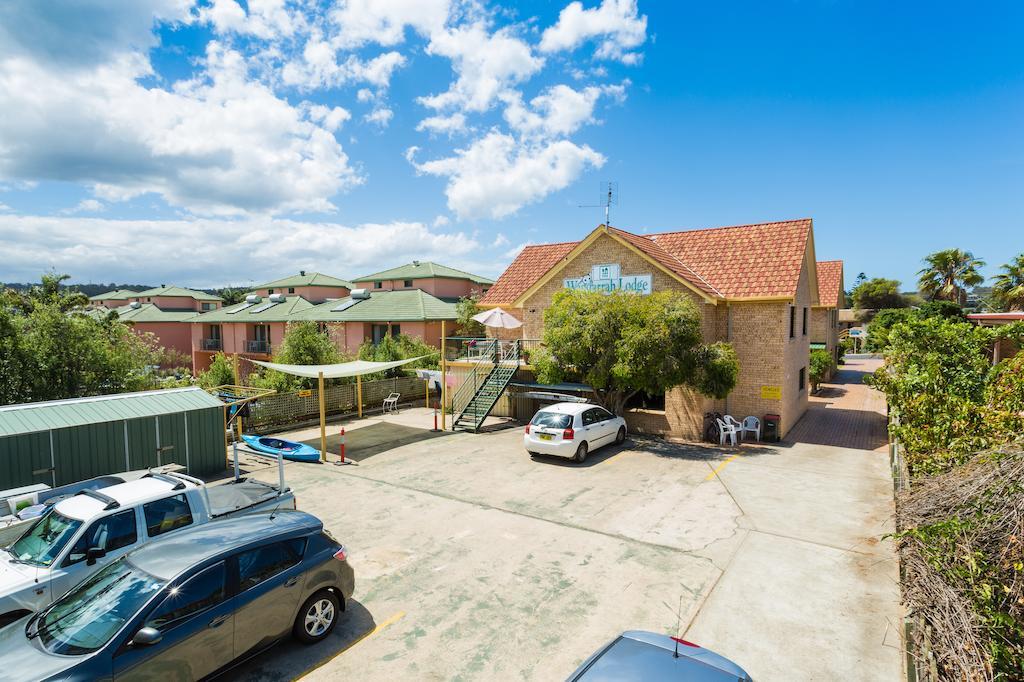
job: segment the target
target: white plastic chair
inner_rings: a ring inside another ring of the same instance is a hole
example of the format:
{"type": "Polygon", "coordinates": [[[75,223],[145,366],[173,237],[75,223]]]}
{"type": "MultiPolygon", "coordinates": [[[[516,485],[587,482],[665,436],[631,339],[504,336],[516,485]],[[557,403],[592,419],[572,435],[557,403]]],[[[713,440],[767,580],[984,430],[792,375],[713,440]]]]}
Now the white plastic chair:
{"type": "Polygon", "coordinates": [[[398,401],[401,395],[400,393],[392,392],[383,402],[383,413],[386,414],[390,412],[398,413],[398,401]]]}
{"type": "Polygon", "coordinates": [[[730,439],[733,446],[737,446],[737,430],[734,424],[725,422],[721,419],[715,419],[719,428],[720,441],[720,445],[724,445],[727,437],[730,439]]]}
{"type": "Polygon", "coordinates": [[[761,431],[761,427],[759,419],[755,416],[747,416],[743,421],[741,425],[741,430],[743,433],[750,432],[754,433],[756,440],[760,441],[761,431]]]}

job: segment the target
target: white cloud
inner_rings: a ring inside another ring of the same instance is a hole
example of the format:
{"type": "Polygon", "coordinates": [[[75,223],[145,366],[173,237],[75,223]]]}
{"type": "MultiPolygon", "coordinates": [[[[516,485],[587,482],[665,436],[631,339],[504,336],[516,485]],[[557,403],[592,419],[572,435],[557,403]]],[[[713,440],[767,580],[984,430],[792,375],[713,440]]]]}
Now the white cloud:
{"type": "Polygon", "coordinates": [[[236,0],[213,0],[209,6],[200,9],[199,16],[200,20],[212,23],[217,31],[222,34],[231,32],[250,35],[266,40],[290,36],[305,25],[305,21],[301,12],[287,9],[285,0],[247,0],[248,13],[236,0]]]}
{"type": "Polygon", "coordinates": [[[177,83],[170,89],[142,86],[138,80],[152,73],[147,59],[139,54],[125,54],[111,62],[80,70],[58,68],[20,56],[0,55],[0,143],[0,179],[53,180],[76,182],[91,186],[100,198],[119,200],[154,191],[171,204],[198,213],[216,214],[333,209],[329,197],[361,181],[329,127],[342,115],[335,113],[318,124],[302,106],[294,107],[248,75],[244,56],[214,41],[208,44],[204,68],[194,79],[177,83]]]}
{"type": "Polygon", "coordinates": [[[95,199],[84,199],[71,208],[60,212],[67,215],[78,213],[90,213],[103,211],[107,208],[103,203],[95,199]]]}
{"type": "Polygon", "coordinates": [[[432,222],[432,227],[442,227],[450,224],[450,220],[447,216],[443,215],[438,215],[432,222]]]}
{"type": "Polygon", "coordinates": [[[351,118],[351,113],[347,110],[341,107],[329,107],[322,105],[313,105],[305,102],[308,106],[309,116],[310,120],[320,123],[324,128],[332,132],[336,132],[341,127],[343,123],[351,118]]]}
{"type": "Polygon", "coordinates": [[[640,61],[641,54],[631,51],[646,42],[647,17],[639,15],[636,0],[602,0],[600,7],[585,9],[580,1],[573,1],[561,11],[557,23],[543,31],[539,49],[548,53],[566,50],[573,50],[588,40],[598,39],[598,46],[595,52],[597,58],[618,60],[632,65],[640,61]]]}
{"type": "Polygon", "coordinates": [[[357,101],[363,103],[368,102],[374,99],[375,95],[370,89],[366,88],[360,88],[357,93],[357,101]]]}
{"type": "Polygon", "coordinates": [[[507,237],[503,233],[498,233],[490,247],[495,248],[499,248],[507,246],[511,243],[507,237]]]}
{"type": "Polygon", "coordinates": [[[363,117],[365,121],[376,124],[382,128],[386,128],[389,124],[393,116],[393,112],[391,109],[384,107],[379,107],[372,110],[372,111],[363,117]]]}
{"type": "Polygon", "coordinates": [[[603,95],[610,96],[620,102],[625,96],[625,85],[590,86],[578,91],[563,84],[559,84],[549,88],[530,101],[530,107],[525,106],[519,92],[509,92],[502,97],[506,104],[504,116],[511,127],[522,135],[547,137],[564,136],[572,134],[584,124],[593,122],[593,113],[596,102],[603,95]]]}
{"type": "Polygon", "coordinates": [[[606,159],[587,145],[579,146],[567,140],[521,145],[510,135],[492,131],[465,149],[456,150],[455,156],[419,163],[415,161],[416,148],[409,149],[406,156],[419,172],[448,178],[446,193],[448,206],[461,218],[468,219],[483,217],[500,218],[513,214],[525,205],[535,202],[575,181],[587,167],[600,168],[606,159]]]}
{"type": "Polygon", "coordinates": [[[445,134],[450,135],[466,131],[466,118],[464,114],[457,112],[447,116],[441,115],[425,118],[416,127],[416,131],[425,131],[436,134],[445,134]]]}
{"type": "Polygon", "coordinates": [[[0,202],[0,212],[9,211],[13,210],[10,206],[2,202],[0,202]]]}
{"type": "Polygon", "coordinates": [[[418,222],[348,225],[265,218],[173,220],[113,220],[100,218],[15,216],[4,218],[4,228],[0,233],[0,252],[5,254],[5,277],[13,281],[32,281],[50,267],[71,274],[76,281],[111,281],[172,282],[184,285],[204,286],[248,282],[253,276],[253,263],[267,264],[266,253],[273,253],[278,266],[273,272],[262,270],[259,279],[284,276],[303,268],[349,277],[386,268],[415,259],[432,260],[483,274],[495,274],[493,260],[480,252],[483,246],[477,239],[462,232],[442,232],[418,222]],[[213,234],[220,244],[232,244],[230,249],[196,248],[196,244],[209,244],[213,234]]]}
{"type": "Polygon", "coordinates": [[[458,108],[473,112],[486,111],[497,96],[506,89],[527,79],[541,69],[544,63],[542,58],[534,56],[529,45],[515,37],[507,27],[490,33],[481,21],[470,25],[458,26],[433,34],[427,48],[427,54],[448,57],[458,77],[446,92],[418,99],[423,105],[435,109],[458,108]]]}
{"type": "Polygon", "coordinates": [[[339,47],[357,47],[369,43],[375,43],[387,46],[395,45],[404,41],[406,27],[410,27],[425,36],[440,31],[445,25],[450,9],[450,0],[340,0],[330,14],[330,18],[338,30],[336,41],[339,47]]]}
{"type": "Polygon", "coordinates": [[[351,54],[339,61],[339,50],[327,40],[318,31],[314,31],[307,39],[301,54],[283,65],[280,71],[280,78],[284,84],[306,90],[363,82],[382,88],[387,88],[394,71],[407,63],[405,57],[396,51],[386,52],[368,60],[363,60],[351,54]]]}

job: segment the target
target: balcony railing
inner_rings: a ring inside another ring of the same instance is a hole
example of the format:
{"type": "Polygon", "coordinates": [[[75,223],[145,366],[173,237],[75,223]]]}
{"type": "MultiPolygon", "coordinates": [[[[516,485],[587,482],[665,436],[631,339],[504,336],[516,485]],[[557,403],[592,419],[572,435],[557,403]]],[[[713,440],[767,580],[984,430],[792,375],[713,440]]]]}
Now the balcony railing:
{"type": "Polygon", "coordinates": [[[218,351],[222,350],[223,346],[222,339],[202,339],[202,350],[207,351],[218,351]]]}
{"type": "MultiPolygon", "coordinates": [[[[494,338],[449,337],[445,345],[445,353],[447,361],[481,362],[493,360],[494,344],[494,338]]],[[[519,339],[519,362],[523,365],[531,365],[531,355],[541,347],[541,339],[519,339]]],[[[498,352],[501,353],[514,342],[510,340],[500,340],[498,344],[498,352]]]]}
{"type": "Polygon", "coordinates": [[[255,353],[270,354],[270,342],[261,340],[245,340],[245,350],[249,353],[255,353]]]}

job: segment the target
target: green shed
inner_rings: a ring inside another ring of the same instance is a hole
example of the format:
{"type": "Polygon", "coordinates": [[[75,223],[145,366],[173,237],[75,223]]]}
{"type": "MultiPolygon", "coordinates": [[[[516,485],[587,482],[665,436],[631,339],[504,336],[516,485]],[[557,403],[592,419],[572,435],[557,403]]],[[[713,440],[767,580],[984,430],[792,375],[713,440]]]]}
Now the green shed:
{"type": "Polygon", "coordinates": [[[214,474],[225,470],[224,407],[222,402],[199,387],[180,388],[21,404],[0,407],[0,489],[43,483],[56,486],[100,475],[176,463],[182,465],[188,473],[199,476],[214,474]]]}

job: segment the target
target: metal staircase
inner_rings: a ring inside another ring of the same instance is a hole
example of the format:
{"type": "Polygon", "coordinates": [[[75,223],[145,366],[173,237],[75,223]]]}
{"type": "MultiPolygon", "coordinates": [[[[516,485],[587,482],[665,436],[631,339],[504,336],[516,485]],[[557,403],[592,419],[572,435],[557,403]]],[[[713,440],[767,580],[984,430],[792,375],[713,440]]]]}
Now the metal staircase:
{"type": "Polygon", "coordinates": [[[519,340],[500,343],[496,340],[489,340],[480,350],[480,360],[466,379],[453,396],[453,412],[456,416],[452,424],[452,429],[477,431],[515,376],[519,368],[521,345],[519,340]]]}

